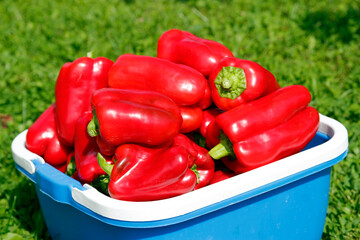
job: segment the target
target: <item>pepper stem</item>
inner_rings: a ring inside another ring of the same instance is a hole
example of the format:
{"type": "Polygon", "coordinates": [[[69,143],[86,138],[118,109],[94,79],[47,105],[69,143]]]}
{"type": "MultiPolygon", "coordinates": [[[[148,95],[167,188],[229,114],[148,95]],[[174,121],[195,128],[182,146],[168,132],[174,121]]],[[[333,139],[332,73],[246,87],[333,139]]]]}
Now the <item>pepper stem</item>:
{"type": "Polygon", "coordinates": [[[246,78],[244,70],[242,68],[227,66],[229,67],[223,67],[219,73],[218,74],[214,82],[217,89],[221,97],[233,99],[239,97],[246,88],[246,78]]]}
{"type": "Polygon", "coordinates": [[[110,176],[114,165],[109,164],[103,156],[99,153],[97,155],[97,160],[100,167],[110,176]]]}
{"type": "Polygon", "coordinates": [[[71,158],[67,166],[65,174],[69,176],[72,176],[76,170],[76,168],[75,157],[73,156],[71,156],[71,158]]]}
{"type": "Polygon", "coordinates": [[[191,167],[190,171],[191,170],[195,173],[197,180],[197,185],[199,182],[200,178],[200,174],[198,170],[197,169],[197,165],[195,164],[191,167]]]}
{"type": "Polygon", "coordinates": [[[235,153],[233,151],[232,144],[231,142],[226,136],[223,132],[221,132],[220,139],[220,143],[218,144],[214,147],[208,152],[211,157],[216,160],[220,159],[227,156],[235,157],[235,153]]]}
{"type": "Polygon", "coordinates": [[[232,85],[232,82],[228,79],[224,79],[221,83],[221,87],[224,89],[230,89],[232,85]]]}
{"type": "Polygon", "coordinates": [[[87,57],[92,58],[93,58],[93,51],[89,51],[91,52],[87,52],[87,57]]]}
{"type": "Polygon", "coordinates": [[[89,136],[94,137],[96,137],[98,134],[99,124],[96,114],[95,110],[93,110],[93,119],[89,122],[87,127],[87,131],[89,135],[89,136]]]}
{"type": "Polygon", "coordinates": [[[219,143],[208,152],[211,157],[216,160],[220,159],[229,155],[230,154],[229,151],[227,151],[226,147],[221,143],[219,143]]]}
{"type": "Polygon", "coordinates": [[[87,127],[87,131],[89,135],[89,136],[94,137],[95,137],[99,134],[97,134],[96,126],[94,118],[89,122],[89,123],[87,127]]]}

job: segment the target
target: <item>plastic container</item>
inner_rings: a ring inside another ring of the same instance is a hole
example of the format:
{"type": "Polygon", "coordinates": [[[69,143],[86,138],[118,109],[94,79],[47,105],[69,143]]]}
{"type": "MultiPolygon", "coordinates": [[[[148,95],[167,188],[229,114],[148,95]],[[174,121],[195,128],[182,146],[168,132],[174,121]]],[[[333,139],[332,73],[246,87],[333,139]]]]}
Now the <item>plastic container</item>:
{"type": "Polygon", "coordinates": [[[65,175],[46,163],[42,158],[28,151],[25,147],[26,131],[18,135],[12,143],[12,150],[16,168],[34,182],[42,210],[49,232],[53,239],[192,239],[293,239],[320,239],[323,231],[328,203],[331,167],[346,157],[348,146],[347,131],[343,125],[335,120],[321,115],[319,132],[303,151],[265,166],[183,195],[165,200],[146,202],[131,202],[115,200],[100,193],[89,185],[82,186],[79,182],[65,175]]]}

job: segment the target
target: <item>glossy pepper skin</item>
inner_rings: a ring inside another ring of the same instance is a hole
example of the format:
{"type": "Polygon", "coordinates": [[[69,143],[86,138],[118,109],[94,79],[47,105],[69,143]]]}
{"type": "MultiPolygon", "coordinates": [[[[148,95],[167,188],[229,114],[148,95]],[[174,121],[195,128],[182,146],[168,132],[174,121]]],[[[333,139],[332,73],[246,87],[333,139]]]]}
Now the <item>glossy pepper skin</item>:
{"type": "Polygon", "coordinates": [[[114,154],[117,146],[113,145],[108,142],[99,134],[97,134],[96,139],[97,146],[99,147],[99,150],[101,154],[107,156],[107,157],[115,155],[114,154]]]}
{"type": "Polygon", "coordinates": [[[119,56],[109,73],[109,88],[128,89],[149,90],[159,92],[169,97],[180,106],[188,106],[197,104],[203,97],[205,92],[205,88],[207,80],[196,70],[184,65],[174,63],[170,61],[163,59],[147,56],[128,54],[119,56]]]}
{"type": "Polygon", "coordinates": [[[227,167],[236,173],[242,173],[280,159],[300,151],[315,136],[319,123],[319,115],[316,109],[307,106],[311,100],[311,96],[309,92],[305,87],[298,85],[293,85],[278,90],[260,99],[233,109],[217,116],[215,122],[218,128],[223,132],[220,143],[208,152],[215,159],[221,158],[227,167]]]}
{"type": "Polygon", "coordinates": [[[202,98],[195,106],[200,107],[202,109],[206,109],[210,107],[213,103],[212,99],[210,86],[208,80],[205,88],[204,96],[202,98]]]}
{"type": "Polygon", "coordinates": [[[213,177],[210,182],[209,185],[219,182],[224,181],[222,180],[228,179],[234,176],[236,176],[237,175],[233,172],[229,170],[226,170],[222,169],[224,170],[219,170],[215,171],[213,177]]]}
{"type": "Polygon", "coordinates": [[[91,136],[95,136],[99,134],[104,141],[112,146],[118,146],[125,143],[134,143],[146,146],[155,146],[172,143],[174,137],[178,134],[182,121],[179,107],[168,97],[160,93],[152,91],[121,89],[112,89],[108,88],[95,91],[92,98],[92,103],[94,118],[90,125],[95,124],[88,128],[91,136]]]}
{"type": "Polygon", "coordinates": [[[294,154],[302,150],[311,140],[315,135],[318,128],[319,120],[319,115],[316,109],[310,106],[297,113],[288,121],[280,125],[261,134],[249,138],[243,141],[234,144],[233,148],[235,154],[240,161],[232,161],[228,158],[223,159],[224,164],[236,172],[245,172],[294,154]],[[280,132],[282,135],[278,136],[280,132]]]}
{"type": "Polygon", "coordinates": [[[197,129],[200,125],[202,114],[196,109],[208,107],[211,103],[210,87],[208,85],[207,79],[199,72],[187,66],[181,64],[177,64],[167,60],[148,56],[144,56],[129,54],[124,54],[119,57],[109,72],[109,87],[121,89],[132,89],[154,91],[159,92],[171,98],[181,109],[184,125],[180,132],[188,132],[197,129]]]}
{"type": "Polygon", "coordinates": [[[84,112],[91,111],[91,96],[94,91],[98,89],[107,87],[108,72],[113,63],[113,61],[103,57],[99,57],[94,59],[87,57],[81,57],[72,62],[64,64],[61,69],[55,87],[56,113],[56,121],[58,134],[62,142],[72,147],[74,143],[75,125],[77,120],[84,112]]]}
{"type": "Polygon", "coordinates": [[[217,145],[219,142],[220,131],[219,130],[215,123],[216,116],[224,112],[218,108],[211,108],[204,111],[204,116],[203,121],[201,125],[200,130],[201,135],[205,138],[205,143],[207,148],[210,149],[217,145]]]}
{"type": "Polygon", "coordinates": [[[203,120],[203,111],[200,107],[192,106],[190,107],[180,107],[181,114],[183,121],[183,122],[179,131],[182,133],[189,133],[198,129],[201,127],[201,124],[203,120]]]}
{"type": "MultiPolygon", "coordinates": [[[[99,151],[99,147],[97,145],[96,139],[88,135],[87,130],[88,123],[93,119],[92,111],[86,112],[78,119],[75,129],[74,148],[74,154],[77,172],[77,176],[79,180],[83,183],[90,183],[100,176],[106,174],[103,170],[99,165],[97,159],[97,155],[99,151]]],[[[107,161],[112,164],[111,158],[107,161]]]]}
{"type": "Polygon", "coordinates": [[[104,167],[110,176],[110,181],[108,187],[108,191],[111,197],[116,199],[130,201],[150,201],[168,198],[183,194],[193,190],[197,181],[197,176],[189,167],[189,152],[183,147],[179,146],[175,146],[160,148],[148,148],[133,144],[123,144],[116,149],[115,158],[115,165],[111,166],[104,164],[104,160],[99,155],[99,164],[104,167]]]}
{"type": "Polygon", "coordinates": [[[220,137],[221,133],[219,128],[216,124],[216,121],[214,120],[210,122],[206,129],[205,137],[206,145],[207,148],[210,149],[217,145],[220,141],[220,137]]]}
{"type": "Polygon", "coordinates": [[[191,67],[199,71],[205,76],[209,76],[212,70],[219,61],[226,57],[233,57],[232,52],[226,47],[222,44],[215,41],[200,38],[189,32],[183,31],[177,29],[173,29],[163,33],[158,41],[157,52],[157,57],[169,60],[173,62],[183,64],[191,67]]]}
{"type": "Polygon", "coordinates": [[[272,73],[257,63],[248,60],[244,60],[232,57],[221,60],[213,70],[209,78],[209,83],[211,90],[213,100],[216,106],[222,110],[226,111],[242,104],[250,102],[266,95],[280,88],[278,83],[272,73]]]}
{"type": "Polygon", "coordinates": [[[203,111],[203,120],[200,127],[200,132],[202,136],[206,138],[206,135],[208,127],[215,119],[217,115],[221,114],[223,111],[217,108],[211,108],[203,111]]]}
{"type": "Polygon", "coordinates": [[[194,162],[193,163],[189,162],[190,167],[191,166],[196,165],[196,169],[199,175],[198,183],[196,184],[195,189],[195,190],[203,187],[209,184],[209,183],[213,177],[213,176],[215,169],[215,165],[214,161],[210,156],[205,148],[201,147],[191,140],[186,136],[182,134],[180,134],[175,137],[174,141],[174,145],[182,146],[183,147],[187,149],[194,160],[194,162]]]}
{"type": "Polygon", "coordinates": [[[45,110],[40,116],[31,126],[28,130],[26,138],[26,146],[28,150],[44,158],[45,162],[46,162],[63,172],[67,171],[66,170],[66,165],[68,158],[72,151],[72,148],[67,146],[60,141],[58,134],[56,130],[55,115],[55,105],[53,104],[45,110]]]}

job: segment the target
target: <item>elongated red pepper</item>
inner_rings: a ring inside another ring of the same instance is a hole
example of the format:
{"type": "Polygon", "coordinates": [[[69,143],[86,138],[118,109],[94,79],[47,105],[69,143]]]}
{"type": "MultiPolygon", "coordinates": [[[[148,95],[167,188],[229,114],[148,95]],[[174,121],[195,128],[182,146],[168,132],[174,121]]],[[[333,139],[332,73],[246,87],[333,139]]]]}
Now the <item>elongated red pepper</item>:
{"type": "Polygon", "coordinates": [[[55,90],[56,108],[56,115],[57,131],[62,142],[69,146],[73,146],[74,142],[75,125],[78,118],[86,111],[91,111],[91,96],[94,91],[98,89],[107,87],[107,82],[108,72],[113,63],[111,60],[103,57],[92,59],[88,57],[81,57],[73,62],[64,64],[60,71],[56,84],[55,90]]]}
{"type": "MultiPolygon", "coordinates": [[[[78,119],[75,130],[74,147],[75,151],[74,153],[77,172],[77,176],[82,183],[90,183],[100,176],[106,174],[99,165],[97,161],[97,155],[100,150],[96,143],[96,139],[88,135],[87,130],[88,123],[93,119],[92,111],[86,112],[78,119]]],[[[112,163],[111,158],[106,160],[110,163],[112,163]]]]}
{"type": "Polygon", "coordinates": [[[190,154],[184,147],[178,146],[174,146],[162,148],[148,148],[133,144],[123,144],[116,149],[115,158],[116,160],[115,165],[109,165],[99,154],[99,163],[106,171],[110,176],[110,181],[108,187],[108,191],[111,197],[117,199],[131,201],[147,201],[158,200],[172,197],[192,191],[197,183],[197,176],[188,166],[190,154]]]}
{"type": "Polygon", "coordinates": [[[201,100],[204,95],[207,80],[196,70],[181,64],[177,64],[167,60],[148,56],[144,56],[129,54],[126,54],[119,56],[109,73],[109,87],[123,89],[131,89],[150,90],[159,92],[169,97],[180,106],[184,106],[195,105],[201,100]]]}
{"type": "Polygon", "coordinates": [[[192,167],[194,163],[199,176],[198,182],[195,187],[195,190],[203,187],[209,184],[209,183],[213,177],[213,176],[215,169],[215,165],[214,161],[210,156],[205,148],[199,146],[194,142],[191,140],[186,136],[182,134],[180,134],[175,137],[174,141],[174,145],[182,146],[182,147],[186,148],[194,160],[194,162],[188,164],[192,167]]]}
{"type": "Polygon", "coordinates": [[[93,95],[92,100],[92,104],[94,116],[94,121],[91,122],[88,129],[91,136],[95,136],[99,133],[102,139],[114,147],[125,143],[135,143],[147,146],[154,146],[171,143],[174,137],[178,134],[182,121],[179,108],[170,98],[160,93],[151,91],[122,89],[112,89],[109,88],[97,90],[93,95]]]}
{"type": "Polygon", "coordinates": [[[28,130],[26,138],[26,146],[28,150],[44,158],[45,162],[46,162],[60,170],[65,173],[67,160],[72,151],[72,148],[65,145],[61,142],[58,135],[56,130],[55,115],[55,105],[53,104],[43,112],[40,116],[31,126],[28,130]]]}
{"type": "Polygon", "coordinates": [[[232,52],[222,44],[215,41],[200,38],[189,32],[183,31],[177,29],[173,29],[163,33],[160,38],[158,42],[157,53],[157,57],[170,60],[177,63],[184,64],[196,69],[200,72],[205,76],[209,76],[212,70],[219,61],[226,57],[233,57],[232,52]]]}
{"type": "Polygon", "coordinates": [[[124,54],[119,57],[109,72],[109,84],[110,88],[147,90],[159,92],[171,98],[177,104],[181,107],[186,107],[181,111],[183,118],[184,128],[180,132],[191,131],[199,127],[201,121],[195,121],[192,119],[199,119],[198,110],[189,111],[189,108],[207,108],[211,103],[211,97],[207,80],[201,73],[187,66],[181,64],[177,64],[167,60],[148,56],[142,56],[130,54],[124,54]]]}
{"type": "Polygon", "coordinates": [[[237,173],[248,171],[293,154],[301,150],[315,136],[319,123],[319,115],[316,109],[307,106],[311,100],[311,96],[309,92],[305,87],[299,85],[295,85],[280,89],[260,99],[233,109],[217,116],[215,122],[218,127],[223,133],[219,144],[208,152],[215,159],[222,159],[226,166],[237,173]]]}
{"type": "Polygon", "coordinates": [[[232,57],[230,58],[226,58],[219,62],[212,72],[209,78],[209,82],[212,94],[212,99],[217,107],[225,111],[245,103],[250,102],[266,95],[280,88],[278,83],[272,73],[267,70],[257,63],[248,60],[244,60],[232,57]]]}

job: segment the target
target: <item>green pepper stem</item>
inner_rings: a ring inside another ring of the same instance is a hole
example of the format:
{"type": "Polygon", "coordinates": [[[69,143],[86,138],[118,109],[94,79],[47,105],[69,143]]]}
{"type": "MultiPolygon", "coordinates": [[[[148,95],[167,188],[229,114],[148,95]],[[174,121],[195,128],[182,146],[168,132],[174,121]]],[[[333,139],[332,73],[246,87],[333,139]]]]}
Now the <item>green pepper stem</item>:
{"type": "Polygon", "coordinates": [[[98,134],[99,128],[99,124],[96,113],[95,109],[93,109],[93,118],[89,123],[87,127],[87,131],[90,136],[92,137],[96,137],[98,134]]]}
{"type": "Polygon", "coordinates": [[[65,174],[69,176],[73,176],[74,172],[75,174],[76,169],[76,165],[74,156],[72,156],[71,159],[68,164],[66,170],[65,174]]]}
{"type": "Polygon", "coordinates": [[[103,156],[99,153],[97,155],[97,160],[100,167],[110,176],[113,168],[115,166],[110,164],[109,164],[103,156]]]}
{"type": "Polygon", "coordinates": [[[191,169],[195,174],[197,178],[197,185],[199,182],[200,178],[200,174],[198,170],[197,169],[197,165],[195,164],[191,167],[190,171],[191,169]]]}
{"type": "Polygon", "coordinates": [[[229,155],[230,153],[225,146],[221,143],[220,143],[214,147],[208,152],[211,157],[216,160],[220,159],[229,155]]]}
{"type": "Polygon", "coordinates": [[[96,137],[98,134],[96,128],[95,119],[93,118],[89,123],[87,127],[87,131],[90,136],[92,137],[96,137]]]}
{"type": "Polygon", "coordinates": [[[93,58],[93,51],[89,51],[91,52],[87,52],[87,57],[92,58],[93,58]]]}
{"type": "Polygon", "coordinates": [[[211,157],[216,160],[220,159],[227,156],[235,157],[235,155],[233,151],[233,145],[227,136],[221,131],[220,139],[220,143],[218,144],[214,147],[208,152],[211,157]]]}
{"type": "Polygon", "coordinates": [[[244,70],[242,68],[227,66],[229,67],[223,67],[219,73],[218,74],[214,82],[220,96],[226,98],[234,99],[240,96],[242,93],[246,88],[246,78],[244,70]]]}
{"type": "Polygon", "coordinates": [[[232,81],[231,81],[228,79],[224,79],[221,83],[221,87],[225,89],[230,89],[230,88],[232,85],[232,81]]]}

